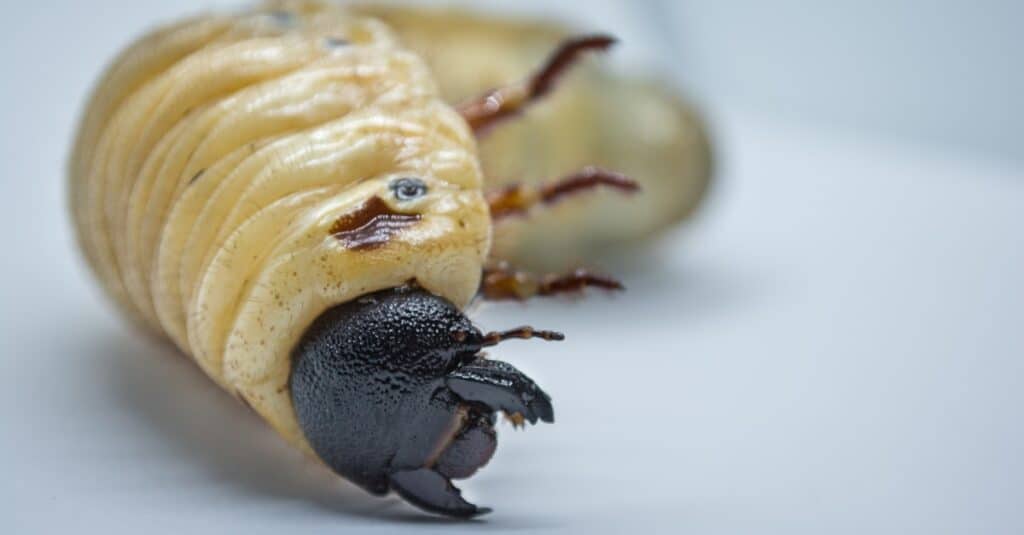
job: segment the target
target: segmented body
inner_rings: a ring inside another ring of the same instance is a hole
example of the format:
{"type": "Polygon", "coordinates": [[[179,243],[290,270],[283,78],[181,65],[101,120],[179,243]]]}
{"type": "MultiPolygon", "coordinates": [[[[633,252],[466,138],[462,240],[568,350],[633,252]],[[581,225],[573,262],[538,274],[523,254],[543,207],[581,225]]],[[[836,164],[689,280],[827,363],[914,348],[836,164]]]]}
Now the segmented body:
{"type": "Polygon", "coordinates": [[[169,337],[217,382],[243,398],[289,440],[304,446],[287,392],[290,351],[314,319],[329,307],[377,290],[399,286],[411,280],[462,307],[476,294],[490,243],[490,220],[481,191],[482,179],[473,135],[457,112],[441,100],[429,69],[415,54],[403,50],[385,24],[332,7],[301,2],[285,12],[274,6],[238,15],[203,17],[158,30],[136,43],[117,59],[97,88],[84,116],[70,165],[70,198],[79,240],[90,264],[108,291],[130,315],[169,337]],[[367,209],[417,214],[417,222],[374,242],[352,242],[338,222],[367,209]],[[410,203],[397,203],[388,185],[405,175],[421,178],[431,193],[410,203]]]}
{"type": "Polygon", "coordinates": [[[710,177],[710,153],[701,123],[685,104],[657,86],[585,68],[565,80],[559,90],[527,114],[482,137],[480,157],[474,135],[453,104],[526,76],[568,32],[558,27],[442,12],[282,0],[239,14],[202,16],[154,31],[127,49],[110,67],[87,105],[70,163],[70,200],[79,242],[94,272],[128,315],[171,339],[225,389],[241,397],[290,441],[306,448],[289,396],[290,351],[315,318],[334,305],[412,281],[462,308],[476,296],[488,255],[539,269],[559,269],[588,262],[612,243],[620,245],[647,236],[690,214],[702,199],[710,177]],[[481,189],[510,183],[548,180],[588,165],[600,165],[635,176],[645,193],[627,202],[611,194],[562,203],[526,217],[503,220],[496,232],[481,189]],[[391,187],[404,176],[424,180],[430,193],[407,203],[396,200],[391,187]]]}

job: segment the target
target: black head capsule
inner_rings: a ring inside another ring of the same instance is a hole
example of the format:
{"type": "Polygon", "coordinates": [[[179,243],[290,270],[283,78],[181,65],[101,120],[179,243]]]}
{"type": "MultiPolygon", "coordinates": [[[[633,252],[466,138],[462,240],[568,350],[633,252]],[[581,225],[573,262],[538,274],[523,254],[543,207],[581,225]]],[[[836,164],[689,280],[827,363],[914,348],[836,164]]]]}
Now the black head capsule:
{"type": "Polygon", "coordinates": [[[453,304],[420,288],[408,287],[374,293],[328,310],[313,323],[294,350],[290,392],[301,429],[318,456],[337,473],[376,495],[392,490],[423,510],[456,517],[471,517],[490,511],[467,502],[450,480],[469,477],[489,461],[497,445],[494,423],[499,410],[530,422],[554,420],[550,397],[525,375],[506,362],[484,359],[478,352],[504,339],[537,337],[560,340],[560,334],[523,328],[503,333],[482,334],[453,304]]]}

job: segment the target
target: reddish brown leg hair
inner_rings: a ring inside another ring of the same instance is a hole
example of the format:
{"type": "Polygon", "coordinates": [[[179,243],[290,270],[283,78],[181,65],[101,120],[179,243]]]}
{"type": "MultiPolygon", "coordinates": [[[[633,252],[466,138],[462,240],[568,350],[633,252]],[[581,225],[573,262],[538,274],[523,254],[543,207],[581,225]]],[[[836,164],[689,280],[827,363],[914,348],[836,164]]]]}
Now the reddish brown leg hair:
{"type": "MultiPolygon", "coordinates": [[[[549,94],[559,78],[587,51],[605,51],[617,41],[608,35],[591,35],[568,40],[557,48],[538,72],[519,84],[497,89],[459,105],[457,109],[478,136],[502,121],[521,114],[528,105],[549,94]]],[[[631,193],[639,190],[638,184],[624,175],[594,167],[589,167],[549,184],[537,186],[514,184],[488,194],[487,199],[494,220],[526,212],[536,204],[552,204],[566,196],[604,186],[631,193]]],[[[539,276],[516,270],[503,261],[484,269],[480,293],[487,300],[524,300],[536,296],[547,296],[580,292],[588,287],[618,290],[625,288],[619,281],[580,269],[567,274],[539,276]]],[[[512,337],[546,337],[549,333],[525,329],[504,333],[492,333],[496,340],[512,337]]]]}
{"type": "Polygon", "coordinates": [[[606,50],[616,42],[615,38],[605,35],[590,35],[567,40],[558,47],[539,71],[527,80],[514,85],[493,90],[472,100],[460,104],[457,108],[477,135],[481,135],[500,121],[518,115],[529,104],[543,97],[551,91],[560,75],[577,62],[582,53],[592,50],[601,51],[606,50]]]}
{"type": "Polygon", "coordinates": [[[634,193],[640,189],[637,183],[624,175],[594,167],[589,167],[551,183],[540,185],[513,184],[487,193],[486,197],[489,204],[492,219],[496,221],[506,217],[523,214],[538,204],[553,204],[566,197],[604,186],[626,193],[634,193]]]}
{"type": "Polygon", "coordinates": [[[567,274],[552,274],[541,276],[515,269],[506,262],[499,262],[491,267],[485,268],[481,285],[481,295],[488,300],[514,300],[523,301],[536,296],[552,296],[562,294],[582,292],[585,288],[592,287],[610,290],[621,290],[625,287],[615,279],[591,273],[584,269],[579,269],[567,274]]]}

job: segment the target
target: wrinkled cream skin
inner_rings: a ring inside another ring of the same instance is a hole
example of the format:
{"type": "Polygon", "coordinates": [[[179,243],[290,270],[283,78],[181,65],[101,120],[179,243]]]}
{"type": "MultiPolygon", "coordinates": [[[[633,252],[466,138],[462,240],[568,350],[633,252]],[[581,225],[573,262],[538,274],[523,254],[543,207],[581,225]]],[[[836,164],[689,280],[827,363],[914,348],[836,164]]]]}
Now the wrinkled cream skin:
{"type": "Polygon", "coordinates": [[[562,27],[442,11],[280,0],[244,12],[200,16],[153,31],[125,50],[106,71],[85,109],[69,165],[69,197],[79,244],[95,274],[129,316],[169,338],[221,386],[245,400],[288,440],[310,452],[295,419],[288,390],[291,349],[308,326],[327,308],[367,293],[415,281],[463,308],[475,296],[488,254],[528,268],[554,270],[594,263],[603,253],[648,236],[691,214],[703,198],[711,175],[710,149],[699,118],[687,105],[655,84],[614,76],[587,64],[575,69],[547,99],[482,139],[479,156],[475,138],[452,105],[495,87],[519,81],[533,71],[569,32],[562,27]],[[609,192],[590,193],[534,212],[529,218],[502,221],[494,233],[481,190],[486,172],[489,188],[513,181],[538,182],[572,172],[590,164],[626,173],[642,184],[645,193],[628,199],[609,192]],[[422,220],[374,250],[349,250],[329,235],[332,224],[376,195],[398,212],[423,214],[422,220]],[[426,180],[431,193],[413,202],[397,203],[388,188],[390,179],[411,175],[426,180]]]}
{"type": "Polygon", "coordinates": [[[169,337],[221,386],[244,399],[290,442],[309,450],[295,418],[288,390],[291,348],[315,318],[328,308],[368,293],[413,281],[463,308],[476,294],[490,245],[490,224],[474,137],[461,117],[442,100],[429,69],[415,54],[403,50],[385,24],[328,6],[302,2],[280,2],[246,13],[204,16],[156,30],[127,49],[110,67],[86,108],[70,163],[70,202],[81,248],[98,278],[128,314],[169,337]],[[421,214],[423,219],[374,249],[350,250],[330,234],[331,225],[376,195],[397,212],[421,214]],[[397,202],[387,184],[406,175],[425,180],[430,193],[413,201],[397,202]],[[290,18],[273,12],[288,7],[290,18]]]}

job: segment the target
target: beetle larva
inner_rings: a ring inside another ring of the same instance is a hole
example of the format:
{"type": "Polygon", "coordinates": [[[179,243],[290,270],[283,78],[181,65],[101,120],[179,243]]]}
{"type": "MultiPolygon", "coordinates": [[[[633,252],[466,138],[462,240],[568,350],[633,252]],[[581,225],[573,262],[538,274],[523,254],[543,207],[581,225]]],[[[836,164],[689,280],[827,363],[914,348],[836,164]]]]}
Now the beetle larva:
{"type": "Polygon", "coordinates": [[[535,277],[490,260],[493,222],[598,186],[633,192],[637,183],[617,173],[591,167],[552,184],[504,186],[488,193],[475,140],[486,129],[550,92],[560,74],[584,52],[608,47],[612,41],[600,35],[566,40],[536,75],[455,105],[447,103],[427,62],[401,45],[402,32],[359,10],[310,1],[272,2],[244,13],[202,16],[156,30],[124,51],[103,76],[86,108],[69,166],[71,206],[79,240],[88,262],[109,293],[131,317],[168,337],[217,383],[246,402],[287,440],[314,455],[336,472],[374,494],[394,491],[422,509],[463,518],[488,511],[465,501],[450,480],[468,477],[489,461],[496,447],[495,414],[504,413],[514,422],[554,421],[550,397],[512,365],[480,355],[481,350],[510,338],[562,339],[560,333],[523,328],[484,334],[461,311],[477,296],[515,299],[592,287],[618,288],[616,281],[579,271],[560,277],[535,277]]]}

